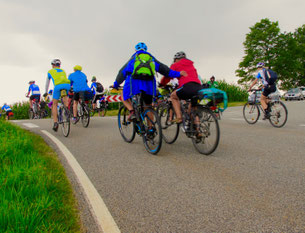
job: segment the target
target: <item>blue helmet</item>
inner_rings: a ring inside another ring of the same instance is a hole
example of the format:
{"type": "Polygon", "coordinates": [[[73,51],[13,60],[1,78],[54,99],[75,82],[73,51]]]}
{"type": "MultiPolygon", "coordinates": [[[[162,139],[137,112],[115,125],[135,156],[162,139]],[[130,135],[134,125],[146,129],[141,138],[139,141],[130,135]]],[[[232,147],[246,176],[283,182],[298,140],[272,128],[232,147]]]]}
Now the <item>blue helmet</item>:
{"type": "Polygon", "coordinates": [[[266,65],[262,62],[259,62],[256,66],[256,68],[261,68],[265,66],[266,65]]]}
{"type": "Polygon", "coordinates": [[[53,92],[53,90],[49,90],[48,94],[52,94],[53,92]]]}
{"type": "Polygon", "coordinates": [[[147,51],[147,45],[145,43],[141,42],[140,42],[135,46],[135,50],[137,51],[142,50],[147,51]]]}

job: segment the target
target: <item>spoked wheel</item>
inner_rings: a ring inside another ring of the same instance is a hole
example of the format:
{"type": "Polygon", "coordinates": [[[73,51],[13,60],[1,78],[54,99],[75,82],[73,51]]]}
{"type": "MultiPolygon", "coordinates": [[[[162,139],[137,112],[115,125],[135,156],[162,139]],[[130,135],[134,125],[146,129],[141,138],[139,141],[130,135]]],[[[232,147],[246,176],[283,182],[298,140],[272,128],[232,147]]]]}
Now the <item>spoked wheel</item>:
{"type": "Polygon", "coordinates": [[[286,124],[288,116],[288,112],[286,106],[280,101],[276,102],[271,103],[271,109],[270,116],[269,120],[272,125],[273,126],[278,128],[282,127],[286,124]]]}
{"type": "Polygon", "coordinates": [[[171,120],[173,120],[177,117],[176,116],[172,107],[167,105],[168,104],[163,104],[159,106],[158,107],[157,111],[160,118],[161,125],[162,129],[162,134],[163,138],[166,143],[170,144],[174,143],[177,139],[179,134],[179,125],[174,123],[171,123],[171,120]]]}
{"type": "Polygon", "coordinates": [[[245,104],[243,108],[243,113],[244,119],[245,119],[247,123],[251,124],[255,124],[258,120],[260,115],[260,112],[258,106],[255,104],[250,104],[249,102],[245,104]]]}
{"type": "Polygon", "coordinates": [[[107,111],[107,107],[106,104],[102,104],[101,108],[99,109],[99,113],[101,117],[105,117],[107,111]]]}
{"type": "Polygon", "coordinates": [[[32,109],[30,108],[28,113],[29,117],[29,119],[33,119],[34,117],[34,113],[32,109]]]}
{"type": "Polygon", "coordinates": [[[87,128],[89,124],[90,120],[90,109],[86,106],[81,107],[83,108],[83,114],[81,118],[82,123],[83,127],[87,128]]]}
{"type": "Polygon", "coordinates": [[[219,143],[220,133],[218,121],[216,117],[213,112],[209,109],[205,108],[200,108],[196,111],[195,116],[195,121],[194,128],[197,132],[193,138],[192,139],[193,144],[197,151],[202,154],[209,155],[215,151],[219,143]],[[198,128],[197,122],[199,121],[200,123],[198,128]]]}
{"type": "Polygon", "coordinates": [[[125,106],[121,106],[118,113],[118,125],[120,133],[124,140],[129,143],[133,141],[135,137],[136,132],[135,131],[135,127],[134,122],[131,122],[127,121],[128,116],[130,112],[128,110],[125,106]]]}
{"type": "Polygon", "coordinates": [[[145,133],[142,136],[145,147],[148,152],[152,154],[156,154],[160,151],[162,144],[162,129],[160,120],[158,115],[156,111],[152,109],[148,109],[143,113],[145,133]]]}
{"type": "Polygon", "coordinates": [[[68,136],[70,132],[70,112],[66,106],[61,106],[61,122],[60,120],[61,128],[62,132],[65,137],[69,137],[68,136]]]}

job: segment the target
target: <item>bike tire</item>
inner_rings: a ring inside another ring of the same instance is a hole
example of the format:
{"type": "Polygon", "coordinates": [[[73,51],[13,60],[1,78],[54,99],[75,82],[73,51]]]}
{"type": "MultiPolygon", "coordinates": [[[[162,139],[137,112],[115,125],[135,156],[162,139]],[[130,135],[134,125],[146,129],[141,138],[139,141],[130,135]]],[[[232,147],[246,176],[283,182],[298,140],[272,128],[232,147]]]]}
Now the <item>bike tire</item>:
{"type": "Polygon", "coordinates": [[[105,117],[107,112],[107,109],[104,105],[100,110],[100,115],[101,117],[105,117]]]}
{"type": "Polygon", "coordinates": [[[145,132],[142,136],[143,142],[146,150],[150,153],[154,155],[155,155],[160,151],[162,144],[162,128],[161,124],[160,119],[157,112],[152,109],[148,109],[144,111],[143,115],[143,119],[142,126],[145,132]],[[149,125],[152,124],[152,126],[149,125]],[[152,132],[149,131],[153,130],[152,131],[152,132]]]}
{"type": "Polygon", "coordinates": [[[206,108],[198,108],[195,113],[195,120],[198,116],[200,120],[200,127],[199,129],[202,136],[200,139],[196,137],[192,137],[192,141],[194,146],[198,152],[205,155],[209,155],[213,153],[217,148],[219,143],[220,137],[220,133],[219,124],[217,118],[213,112],[210,109],[206,108]],[[213,131],[215,133],[210,133],[213,131]]]}
{"type": "Polygon", "coordinates": [[[29,115],[29,119],[33,119],[34,117],[34,113],[32,109],[30,108],[28,113],[29,115]]]}
{"type": "Polygon", "coordinates": [[[69,137],[68,136],[70,132],[70,113],[69,109],[65,106],[61,106],[60,109],[61,107],[61,118],[60,116],[61,122],[58,123],[60,123],[62,132],[65,137],[69,137]]]}
{"type": "Polygon", "coordinates": [[[125,142],[131,143],[134,139],[136,134],[135,127],[135,123],[133,122],[128,122],[127,120],[129,113],[129,112],[125,106],[121,106],[118,113],[118,127],[121,135],[125,142]]]}
{"type": "Polygon", "coordinates": [[[283,127],[286,123],[288,118],[288,112],[286,107],[284,103],[280,101],[278,102],[271,103],[271,115],[269,119],[269,121],[273,127],[279,128],[283,127]],[[279,123],[279,120],[280,118],[284,119],[282,123],[279,123]],[[281,116],[280,108],[282,108],[283,112],[283,113],[281,116]],[[282,118],[282,117],[283,114],[284,118],[282,118]]]}
{"type": "Polygon", "coordinates": [[[159,116],[161,124],[162,129],[162,133],[163,139],[167,144],[173,144],[177,139],[179,135],[179,124],[174,124],[168,121],[175,119],[175,113],[173,107],[168,105],[169,104],[162,104],[157,107],[157,112],[159,116]],[[172,111],[173,115],[172,119],[170,119],[170,111],[172,111]]]}
{"type": "Polygon", "coordinates": [[[83,114],[81,118],[82,124],[84,128],[87,128],[89,126],[90,120],[90,110],[87,106],[83,105],[85,106],[82,106],[83,110],[83,114]]]}
{"type": "Polygon", "coordinates": [[[259,108],[256,104],[252,104],[248,102],[244,105],[243,110],[243,116],[245,120],[248,124],[255,124],[258,120],[260,116],[260,112],[259,108]]]}

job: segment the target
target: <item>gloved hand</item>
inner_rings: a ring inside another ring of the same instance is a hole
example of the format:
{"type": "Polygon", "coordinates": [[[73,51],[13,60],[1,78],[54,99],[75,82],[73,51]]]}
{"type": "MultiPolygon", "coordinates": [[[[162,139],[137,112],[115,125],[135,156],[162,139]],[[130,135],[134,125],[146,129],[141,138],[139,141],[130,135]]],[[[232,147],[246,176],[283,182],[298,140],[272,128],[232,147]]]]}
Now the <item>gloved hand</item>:
{"type": "Polygon", "coordinates": [[[113,85],[114,90],[115,89],[118,89],[119,87],[119,85],[116,80],[113,85]]]}

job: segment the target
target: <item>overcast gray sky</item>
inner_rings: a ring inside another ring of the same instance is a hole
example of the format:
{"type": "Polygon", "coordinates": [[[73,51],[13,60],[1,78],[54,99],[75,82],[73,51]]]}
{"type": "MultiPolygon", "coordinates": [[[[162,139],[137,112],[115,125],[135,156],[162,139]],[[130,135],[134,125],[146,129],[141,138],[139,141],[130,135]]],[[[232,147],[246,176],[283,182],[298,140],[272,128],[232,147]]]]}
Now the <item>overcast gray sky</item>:
{"type": "Polygon", "coordinates": [[[26,100],[25,95],[28,88],[28,81],[34,79],[40,87],[43,95],[47,71],[51,68],[50,63],[53,58],[60,58],[62,62],[62,67],[67,73],[71,73],[74,65],[79,64],[83,66],[83,70],[90,82],[92,75],[97,76],[98,80],[106,87],[112,84],[120,67],[133,55],[135,43],[142,41],[146,43],[149,51],[159,60],[169,66],[176,51],[184,50],[190,59],[194,61],[199,74],[206,79],[213,75],[218,79],[224,79],[230,82],[236,82],[235,71],[244,54],[243,49],[243,43],[250,27],[263,18],[268,18],[273,21],[279,21],[279,25],[282,31],[293,31],[305,23],[305,0],[216,0],[212,1],[200,0],[101,0],[53,0],[49,1],[41,0],[0,0],[0,81],[0,104],[26,100]]]}

